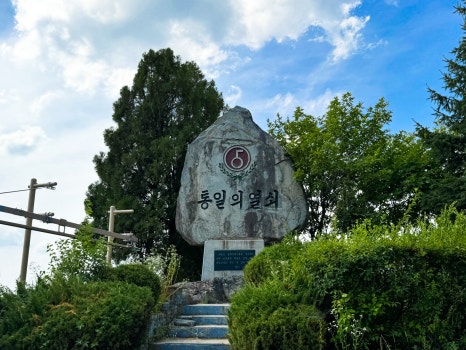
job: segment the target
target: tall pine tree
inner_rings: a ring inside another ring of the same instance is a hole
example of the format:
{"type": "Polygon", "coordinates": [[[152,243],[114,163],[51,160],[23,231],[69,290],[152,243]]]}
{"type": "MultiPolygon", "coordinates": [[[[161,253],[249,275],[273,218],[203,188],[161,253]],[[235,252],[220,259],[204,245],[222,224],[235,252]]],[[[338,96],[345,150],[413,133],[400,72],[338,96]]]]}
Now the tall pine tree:
{"type": "Polygon", "coordinates": [[[224,102],[213,81],[207,81],[195,62],[181,62],[180,56],[175,56],[171,49],[163,49],[156,52],[152,50],[144,53],[133,81],[132,89],[126,86],[121,89],[119,98],[114,104],[113,120],[117,125],[104,131],[104,140],[109,149],[107,153],[101,152],[94,157],[95,168],[100,180],[88,187],[87,197],[92,204],[94,222],[100,227],[107,227],[109,206],[114,205],[118,209],[134,209],[134,214],[119,216],[115,222],[115,231],[120,232],[133,231],[138,238],[141,257],[155,250],[163,254],[169,245],[174,244],[182,257],[182,267],[183,277],[195,276],[201,269],[202,252],[199,247],[188,246],[177,232],[175,226],[176,201],[180,185],[180,179],[187,146],[203,130],[213,123],[219,115],[224,106],[224,102]]]}
{"type": "MultiPolygon", "coordinates": [[[[420,188],[422,193],[420,203],[422,211],[429,213],[439,213],[442,208],[453,203],[460,209],[466,209],[466,98],[466,37],[463,36],[458,46],[451,53],[454,57],[445,59],[447,71],[443,75],[445,94],[439,92],[429,88],[430,98],[435,106],[436,127],[432,130],[422,126],[417,125],[417,132],[430,151],[436,165],[427,172],[421,181],[420,188]]],[[[462,5],[457,6],[455,12],[462,16],[463,20],[462,30],[466,31],[466,0],[462,5]]]]}

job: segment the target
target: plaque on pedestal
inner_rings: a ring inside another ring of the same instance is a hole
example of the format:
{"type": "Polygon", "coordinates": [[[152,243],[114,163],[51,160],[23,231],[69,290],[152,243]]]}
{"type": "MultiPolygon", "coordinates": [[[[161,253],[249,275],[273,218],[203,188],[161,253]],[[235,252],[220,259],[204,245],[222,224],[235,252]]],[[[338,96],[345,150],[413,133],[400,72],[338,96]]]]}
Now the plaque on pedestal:
{"type": "Polygon", "coordinates": [[[217,277],[222,278],[237,275],[242,275],[244,266],[256,255],[264,248],[264,240],[260,239],[245,239],[241,240],[206,240],[204,247],[204,252],[202,272],[202,280],[209,280],[217,277]]]}

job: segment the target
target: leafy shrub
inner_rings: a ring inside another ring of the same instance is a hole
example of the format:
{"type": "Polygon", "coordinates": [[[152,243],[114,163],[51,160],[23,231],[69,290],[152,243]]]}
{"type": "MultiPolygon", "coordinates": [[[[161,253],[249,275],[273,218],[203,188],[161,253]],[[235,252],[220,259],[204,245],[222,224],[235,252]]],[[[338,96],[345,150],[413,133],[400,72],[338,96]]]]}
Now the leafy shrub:
{"type": "MultiPolygon", "coordinates": [[[[290,255],[287,261],[282,258],[289,253],[290,248],[284,243],[282,256],[278,252],[282,245],[267,248],[250,262],[256,266],[246,268],[249,280],[256,284],[245,287],[232,301],[231,325],[238,328],[236,334],[247,334],[250,344],[259,344],[261,349],[278,349],[284,340],[276,339],[265,324],[261,331],[250,318],[252,314],[259,320],[271,318],[273,313],[280,309],[296,309],[302,305],[315,306],[323,314],[328,325],[327,329],[325,349],[462,349],[466,348],[466,266],[466,215],[450,208],[434,219],[423,219],[412,225],[404,222],[397,226],[376,226],[366,223],[359,225],[347,235],[322,237],[317,240],[305,244],[290,255]],[[263,341],[267,336],[277,341],[272,345],[263,341]],[[257,305],[247,303],[247,297],[255,301],[257,305]],[[246,303],[243,313],[238,311],[242,309],[239,303],[246,303]],[[277,289],[272,292],[266,289],[273,285],[277,289]],[[250,331],[246,330],[251,324],[255,327],[250,331]],[[266,277],[256,276],[263,271],[266,277]]],[[[292,322],[284,322],[282,332],[293,332],[297,329],[292,322]]],[[[243,340],[240,336],[231,336],[233,348],[243,340]]]]}
{"type": "Polygon", "coordinates": [[[89,217],[87,217],[82,227],[75,233],[76,239],[63,239],[47,246],[47,250],[51,258],[49,265],[51,277],[59,275],[65,278],[78,278],[88,281],[94,281],[108,278],[109,267],[106,261],[106,244],[103,238],[96,239],[92,231],[92,226],[89,222],[89,217]]]}
{"type": "Polygon", "coordinates": [[[149,287],[153,294],[154,299],[158,301],[161,291],[161,284],[160,279],[151,269],[144,265],[136,263],[130,264],[123,264],[116,267],[112,269],[111,274],[116,280],[134,284],[141,287],[149,287]]]}
{"type": "Polygon", "coordinates": [[[79,279],[56,280],[40,280],[35,287],[25,288],[20,292],[15,294],[5,289],[1,291],[0,298],[1,311],[0,326],[0,348],[5,350],[22,349],[32,350],[39,349],[133,349],[138,347],[144,338],[146,327],[154,301],[152,294],[149,288],[121,282],[94,282],[84,283],[79,279]]]}
{"type": "Polygon", "coordinates": [[[228,337],[234,349],[243,350],[253,349],[257,350],[264,349],[323,349],[324,339],[325,323],[320,312],[314,306],[298,304],[292,290],[284,290],[283,285],[274,281],[268,281],[258,286],[248,284],[234,295],[228,317],[229,329],[228,337]]]}
{"type": "Polygon", "coordinates": [[[180,269],[181,263],[181,256],[177,253],[176,248],[173,244],[167,248],[165,255],[157,254],[153,252],[148,256],[144,262],[146,266],[159,276],[161,287],[161,300],[167,300],[170,296],[170,288],[177,280],[178,273],[180,269]]]}
{"type": "Polygon", "coordinates": [[[247,283],[259,284],[269,279],[285,277],[289,277],[289,274],[292,273],[291,267],[289,263],[291,258],[298,253],[305,246],[293,236],[287,236],[282,242],[281,244],[275,244],[265,249],[259,254],[253,257],[244,268],[244,278],[247,283]]]}
{"type": "Polygon", "coordinates": [[[36,285],[30,287],[18,282],[16,294],[6,288],[0,287],[0,350],[27,349],[134,349],[139,347],[146,337],[146,332],[151,312],[160,293],[160,282],[158,276],[146,266],[140,264],[124,265],[113,269],[105,261],[106,246],[102,239],[95,239],[87,217],[84,226],[77,232],[75,240],[62,240],[48,247],[51,258],[49,276],[44,273],[39,275],[36,285]]]}
{"type": "Polygon", "coordinates": [[[332,306],[330,316],[335,342],[343,347],[349,345],[359,348],[373,349],[377,344],[384,343],[388,347],[431,349],[444,349],[454,344],[458,345],[466,339],[464,329],[466,323],[462,311],[466,305],[466,301],[463,297],[466,291],[466,280],[463,275],[466,265],[464,257],[457,260],[452,256],[442,257],[431,251],[413,250],[387,246],[376,249],[370,254],[355,258],[351,261],[337,261],[346,271],[341,274],[341,281],[335,280],[336,287],[332,294],[332,306]]]}

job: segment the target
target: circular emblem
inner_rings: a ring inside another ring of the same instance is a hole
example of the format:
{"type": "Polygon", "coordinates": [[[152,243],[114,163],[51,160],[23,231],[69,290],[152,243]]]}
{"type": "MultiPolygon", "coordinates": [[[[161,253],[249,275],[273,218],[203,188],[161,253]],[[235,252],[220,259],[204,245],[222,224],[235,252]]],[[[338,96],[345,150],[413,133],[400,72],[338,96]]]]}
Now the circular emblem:
{"type": "Polygon", "coordinates": [[[251,158],[249,151],[245,147],[241,146],[232,146],[225,151],[224,156],[224,163],[227,168],[232,171],[239,172],[245,169],[249,166],[251,158]]]}

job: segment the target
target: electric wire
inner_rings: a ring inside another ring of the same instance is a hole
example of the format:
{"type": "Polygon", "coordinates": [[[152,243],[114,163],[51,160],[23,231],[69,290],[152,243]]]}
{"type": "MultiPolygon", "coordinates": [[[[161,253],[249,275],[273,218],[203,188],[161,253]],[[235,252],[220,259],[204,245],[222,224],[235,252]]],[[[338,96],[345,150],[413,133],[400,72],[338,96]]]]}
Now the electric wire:
{"type": "MultiPolygon", "coordinates": [[[[20,192],[29,191],[31,190],[29,187],[28,189],[14,190],[10,191],[0,192],[0,195],[3,194],[15,193],[20,192]]],[[[37,187],[36,190],[45,188],[43,187],[37,187]]],[[[45,187],[49,189],[53,189],[54,188],[45,187]]]]}

